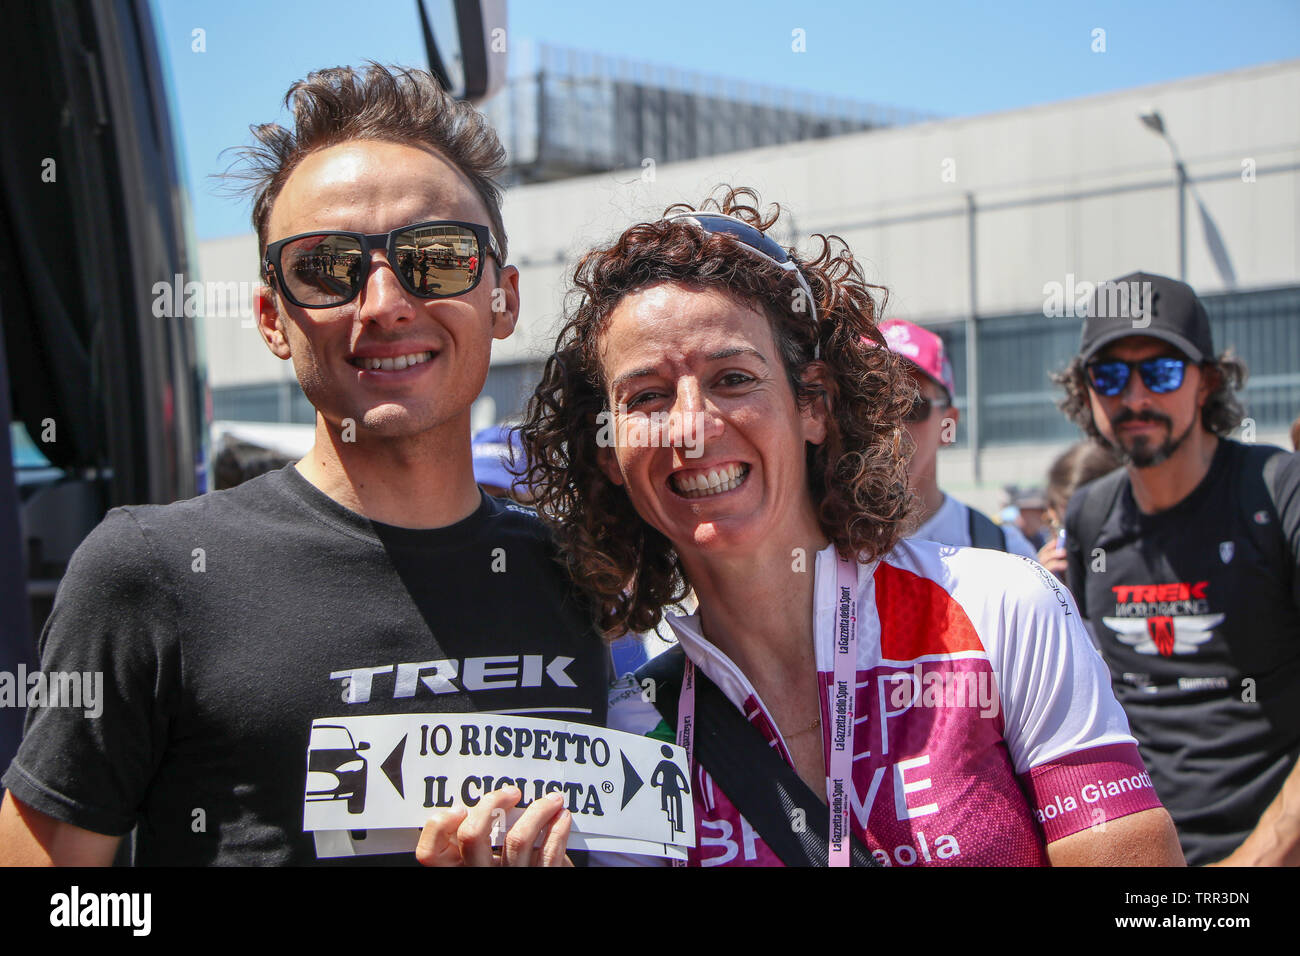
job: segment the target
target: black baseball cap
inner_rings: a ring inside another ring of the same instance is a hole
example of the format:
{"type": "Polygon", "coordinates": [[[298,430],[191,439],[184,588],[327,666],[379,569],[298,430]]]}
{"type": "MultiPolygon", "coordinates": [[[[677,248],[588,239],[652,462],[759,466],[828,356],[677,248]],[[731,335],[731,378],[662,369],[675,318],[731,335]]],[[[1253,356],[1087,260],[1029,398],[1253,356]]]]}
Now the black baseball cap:
{"type": "Polygon", "coordinates": [[[1121,278],[1099,284],[1092,297],[1082,331],[1080,353],[1085,362],[1109,343],[1131,336],[1145,336],[1158,339],[1176,347],[1195,363],[1213,360],[1214,352],[1208,315],[1203,305],[1187,284],[1168,277],[1136,271],[1121,278]]]}

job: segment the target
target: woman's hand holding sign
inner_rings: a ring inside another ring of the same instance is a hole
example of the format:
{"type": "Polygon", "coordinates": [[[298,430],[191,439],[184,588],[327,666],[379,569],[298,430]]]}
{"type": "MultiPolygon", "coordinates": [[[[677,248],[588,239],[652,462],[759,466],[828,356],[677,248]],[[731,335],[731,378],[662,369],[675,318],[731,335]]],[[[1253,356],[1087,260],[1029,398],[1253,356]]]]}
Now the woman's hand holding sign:
{"type": "Polygon", "coordinates": [[[416,851],[416,859],[425,866],[573,866],[565,852],[571,825],[571,817],[561,794],[551,794],[530,804],[523,814],[506,833],[500,851],[494,850],[491,839],[494,823],[519,803],[523,793],[516,787],[508,787],[488,793],[470,810],[461,809],[443,810],[434,814],[424,826],[416,851]]]}

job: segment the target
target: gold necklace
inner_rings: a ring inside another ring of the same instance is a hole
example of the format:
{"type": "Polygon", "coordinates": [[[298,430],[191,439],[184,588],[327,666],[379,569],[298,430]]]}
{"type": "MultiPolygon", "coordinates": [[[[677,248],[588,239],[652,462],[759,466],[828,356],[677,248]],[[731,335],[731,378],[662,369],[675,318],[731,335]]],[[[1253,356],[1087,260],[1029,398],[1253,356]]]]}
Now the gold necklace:
{"type": "Polygon", "coordinates": [[[792,734],[786,735],[787,739],[791,739],[809,732],[819,726],[820,722],[820,715],[814,719],[814,721],[803,729],[792,734]]]}

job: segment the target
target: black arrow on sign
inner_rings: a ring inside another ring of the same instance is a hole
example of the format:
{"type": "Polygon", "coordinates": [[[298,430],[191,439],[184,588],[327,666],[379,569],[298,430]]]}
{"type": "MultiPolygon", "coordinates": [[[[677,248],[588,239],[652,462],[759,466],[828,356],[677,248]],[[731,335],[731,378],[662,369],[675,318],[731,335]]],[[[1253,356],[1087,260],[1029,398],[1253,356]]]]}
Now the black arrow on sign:
{"type": "Polygon", "coordinates": [[[643,780],[636,771],[624,753],[620,752],[624,777],[624,787],[620,809],[625,809],[630,801],[644,784],[643,780]]]}
{"type": "Polygon", "coordinates": [[[401,740],[381,765],[381,768],[400,796],[404,799],[404,792],[401,768],[407,738],[405,734],[401,740]]]}

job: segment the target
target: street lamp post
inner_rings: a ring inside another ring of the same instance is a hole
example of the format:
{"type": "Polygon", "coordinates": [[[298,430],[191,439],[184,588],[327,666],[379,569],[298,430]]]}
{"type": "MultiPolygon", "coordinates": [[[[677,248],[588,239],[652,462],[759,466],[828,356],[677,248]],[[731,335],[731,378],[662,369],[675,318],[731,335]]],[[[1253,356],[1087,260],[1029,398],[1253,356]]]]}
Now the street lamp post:
{"type": "Polygon", "coordinates": [[[1163,119],[1158,110],[1151,108],[1139,114],[1139,119],[1143,125],[1161,137],[1170,148],[1175,165],[1177,193],[1178,275],[1180,281],[1186,282],[1186,204],[1185,199],[1188,180],[1186,168],[1172,140],[1167,133],[1163,119]]]}
{"type": "Polygon", "coordinates": [[[1178,260],[1180,281],[1185,282],[1187,278],[1186,259],[1187,254],[1186,227],[1186,191],[1188,178],[1185,166],[1181,159],[1176,159],[1179,247],[1178,260]]]}

